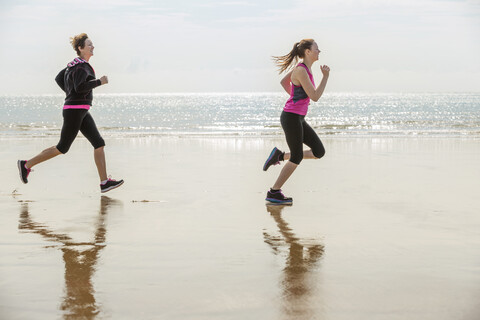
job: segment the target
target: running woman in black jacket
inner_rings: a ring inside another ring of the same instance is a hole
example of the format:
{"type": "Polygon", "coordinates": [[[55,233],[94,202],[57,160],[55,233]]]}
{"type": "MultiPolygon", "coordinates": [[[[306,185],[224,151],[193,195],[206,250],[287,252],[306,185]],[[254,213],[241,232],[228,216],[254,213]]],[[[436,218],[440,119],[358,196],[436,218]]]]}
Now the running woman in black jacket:
{"type": "Polygon", "coordinates": [[[67,152],[77,135],[79,131],[87,138],[94,148],[94,157],[101,183],[100,188],[102,193],[118,187],[123,184],[123,180],[118,181],[108,178],[106,168],[106,164],[104,150],[105,143],[99,132],[89,111],[92,104],[93,97],[92,90],[97,87],[108,83],[108,77],[103,75],[100,79],[96,79],[94,70],[89,63],[89,59],[93,56],[94,47],[92,42],[85,33],[83,33],[71,38],[71,44],[79,56],[69,63],[66,68],[60,71],[55,80],[60,87],[66,94],[65,103],[63,109],[63,116],[64,120],[59,143],[55,146],[46,149],[36,156],[29,160],[18,160],[18,167],[21,179],[23,183],[28,183],[27,178],[33,166],[50,159],[56,156],[67,152]]]}

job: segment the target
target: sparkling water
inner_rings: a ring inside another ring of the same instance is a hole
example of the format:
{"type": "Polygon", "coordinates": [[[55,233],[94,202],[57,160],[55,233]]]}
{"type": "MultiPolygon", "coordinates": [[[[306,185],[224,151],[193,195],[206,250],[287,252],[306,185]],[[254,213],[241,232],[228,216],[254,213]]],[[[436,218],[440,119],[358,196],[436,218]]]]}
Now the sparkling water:
{"type": "MultiPolygon", "coordinates": [[[[279,119],[283,107],[288,96],[284,93],[192,93],[190,94],[97,94],[94,98],[94,104],[90,111],[103,135],[242,135],[246,136],[283,135],[279,119]]],[[[327,93],[317,102],[311,102],[306,120],[321,135],[335,135],[350,136],[373,135],[403,136],[416,135],[474,136],[480,138],[480,93],[397,93],[393,94],[379,93],[327,93]]],[[[63,95],[37,95],[35,96],[0,96],[0,137],[35,136],[59,135],[62,124],[63,95]]]]}

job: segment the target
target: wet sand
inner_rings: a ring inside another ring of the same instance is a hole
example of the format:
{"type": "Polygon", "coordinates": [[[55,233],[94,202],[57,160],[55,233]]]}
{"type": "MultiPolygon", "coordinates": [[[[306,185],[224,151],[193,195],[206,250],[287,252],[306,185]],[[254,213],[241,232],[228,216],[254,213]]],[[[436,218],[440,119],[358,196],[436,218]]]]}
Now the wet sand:
{"type": "Polygon", "coordinates": [[[265,191],[274,181],[280,170],[279,165],[264,173],[261,166],[273,146],[286,147],[282,138],[200,138],[154,137],[140,138],[107,139],[107,158],[109,173],[126,181],[123,187],[101,196],[92,152],[86,140],[78,139],[67,154],[35,167],[28,185],[23,185],[18,178],[16,159],[28,157],[55,143],[57,139],[1,140],[0,175],[0,319],[369,319],[460,319],[471,320],[480,318],[480,140],[472,138],[323,138],[327,156],[321,160],[305,160],[284,188],[285,193],[294,198],[294,206],[265,206],[265,191]]]}

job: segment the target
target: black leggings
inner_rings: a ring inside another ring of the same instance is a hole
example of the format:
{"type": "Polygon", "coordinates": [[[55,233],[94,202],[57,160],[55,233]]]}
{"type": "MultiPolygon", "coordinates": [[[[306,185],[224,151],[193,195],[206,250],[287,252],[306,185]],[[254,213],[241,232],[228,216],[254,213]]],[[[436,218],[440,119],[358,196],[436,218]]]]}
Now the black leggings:
{"type": "Polygon", "coordinates": [[[67,153],[71,145],[75,139],[79,131],[86,137],[95,149],[105,146],[105,143],[98,130],[93,119],[88,110],[84,109],[63,109],[63,116],[64,120],[60,140],[56,148],[63,154],[67,153]]]}
{"type": "Polygon", "coordinates": [[[305,144],[312,149],[313,155],[317,158],[322,158],[325,154],[325,149],[320,139],[314,130],[309,126],[305,120],[305,116],[293,113],[283,111],[280,118],[281,124],[286,136],[286,140],[290,150],[291,155],[290,157],[290,161],[298,165],[303,160],[303,144],[305,144]]]}

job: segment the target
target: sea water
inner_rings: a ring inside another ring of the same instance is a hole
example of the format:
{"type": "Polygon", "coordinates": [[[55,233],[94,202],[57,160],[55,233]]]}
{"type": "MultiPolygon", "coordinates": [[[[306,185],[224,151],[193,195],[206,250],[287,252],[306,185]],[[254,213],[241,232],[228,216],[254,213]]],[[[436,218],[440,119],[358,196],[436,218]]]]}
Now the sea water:
{"type": "MultiPolygon", "coordinates": [[[[173,93],[171,94],[96,94],[90,111],[103,136],[194,135],[232,135],[247,136],[284,135],[278,119],[288,96],[284,93],[173,93]]],[[[327,93],[317,102],[311,102],[306,120],[320,135],[363,136],[379,135],[387,136],[459,136],[480,137],[480,93],[327,93]]],[[[30,137],[40,137],[60,134],[62,123],[63,95],[48,95],[14,96],[2,95],[0,99],[0,137],[4,138],[21,136],[30,137]]]]}

